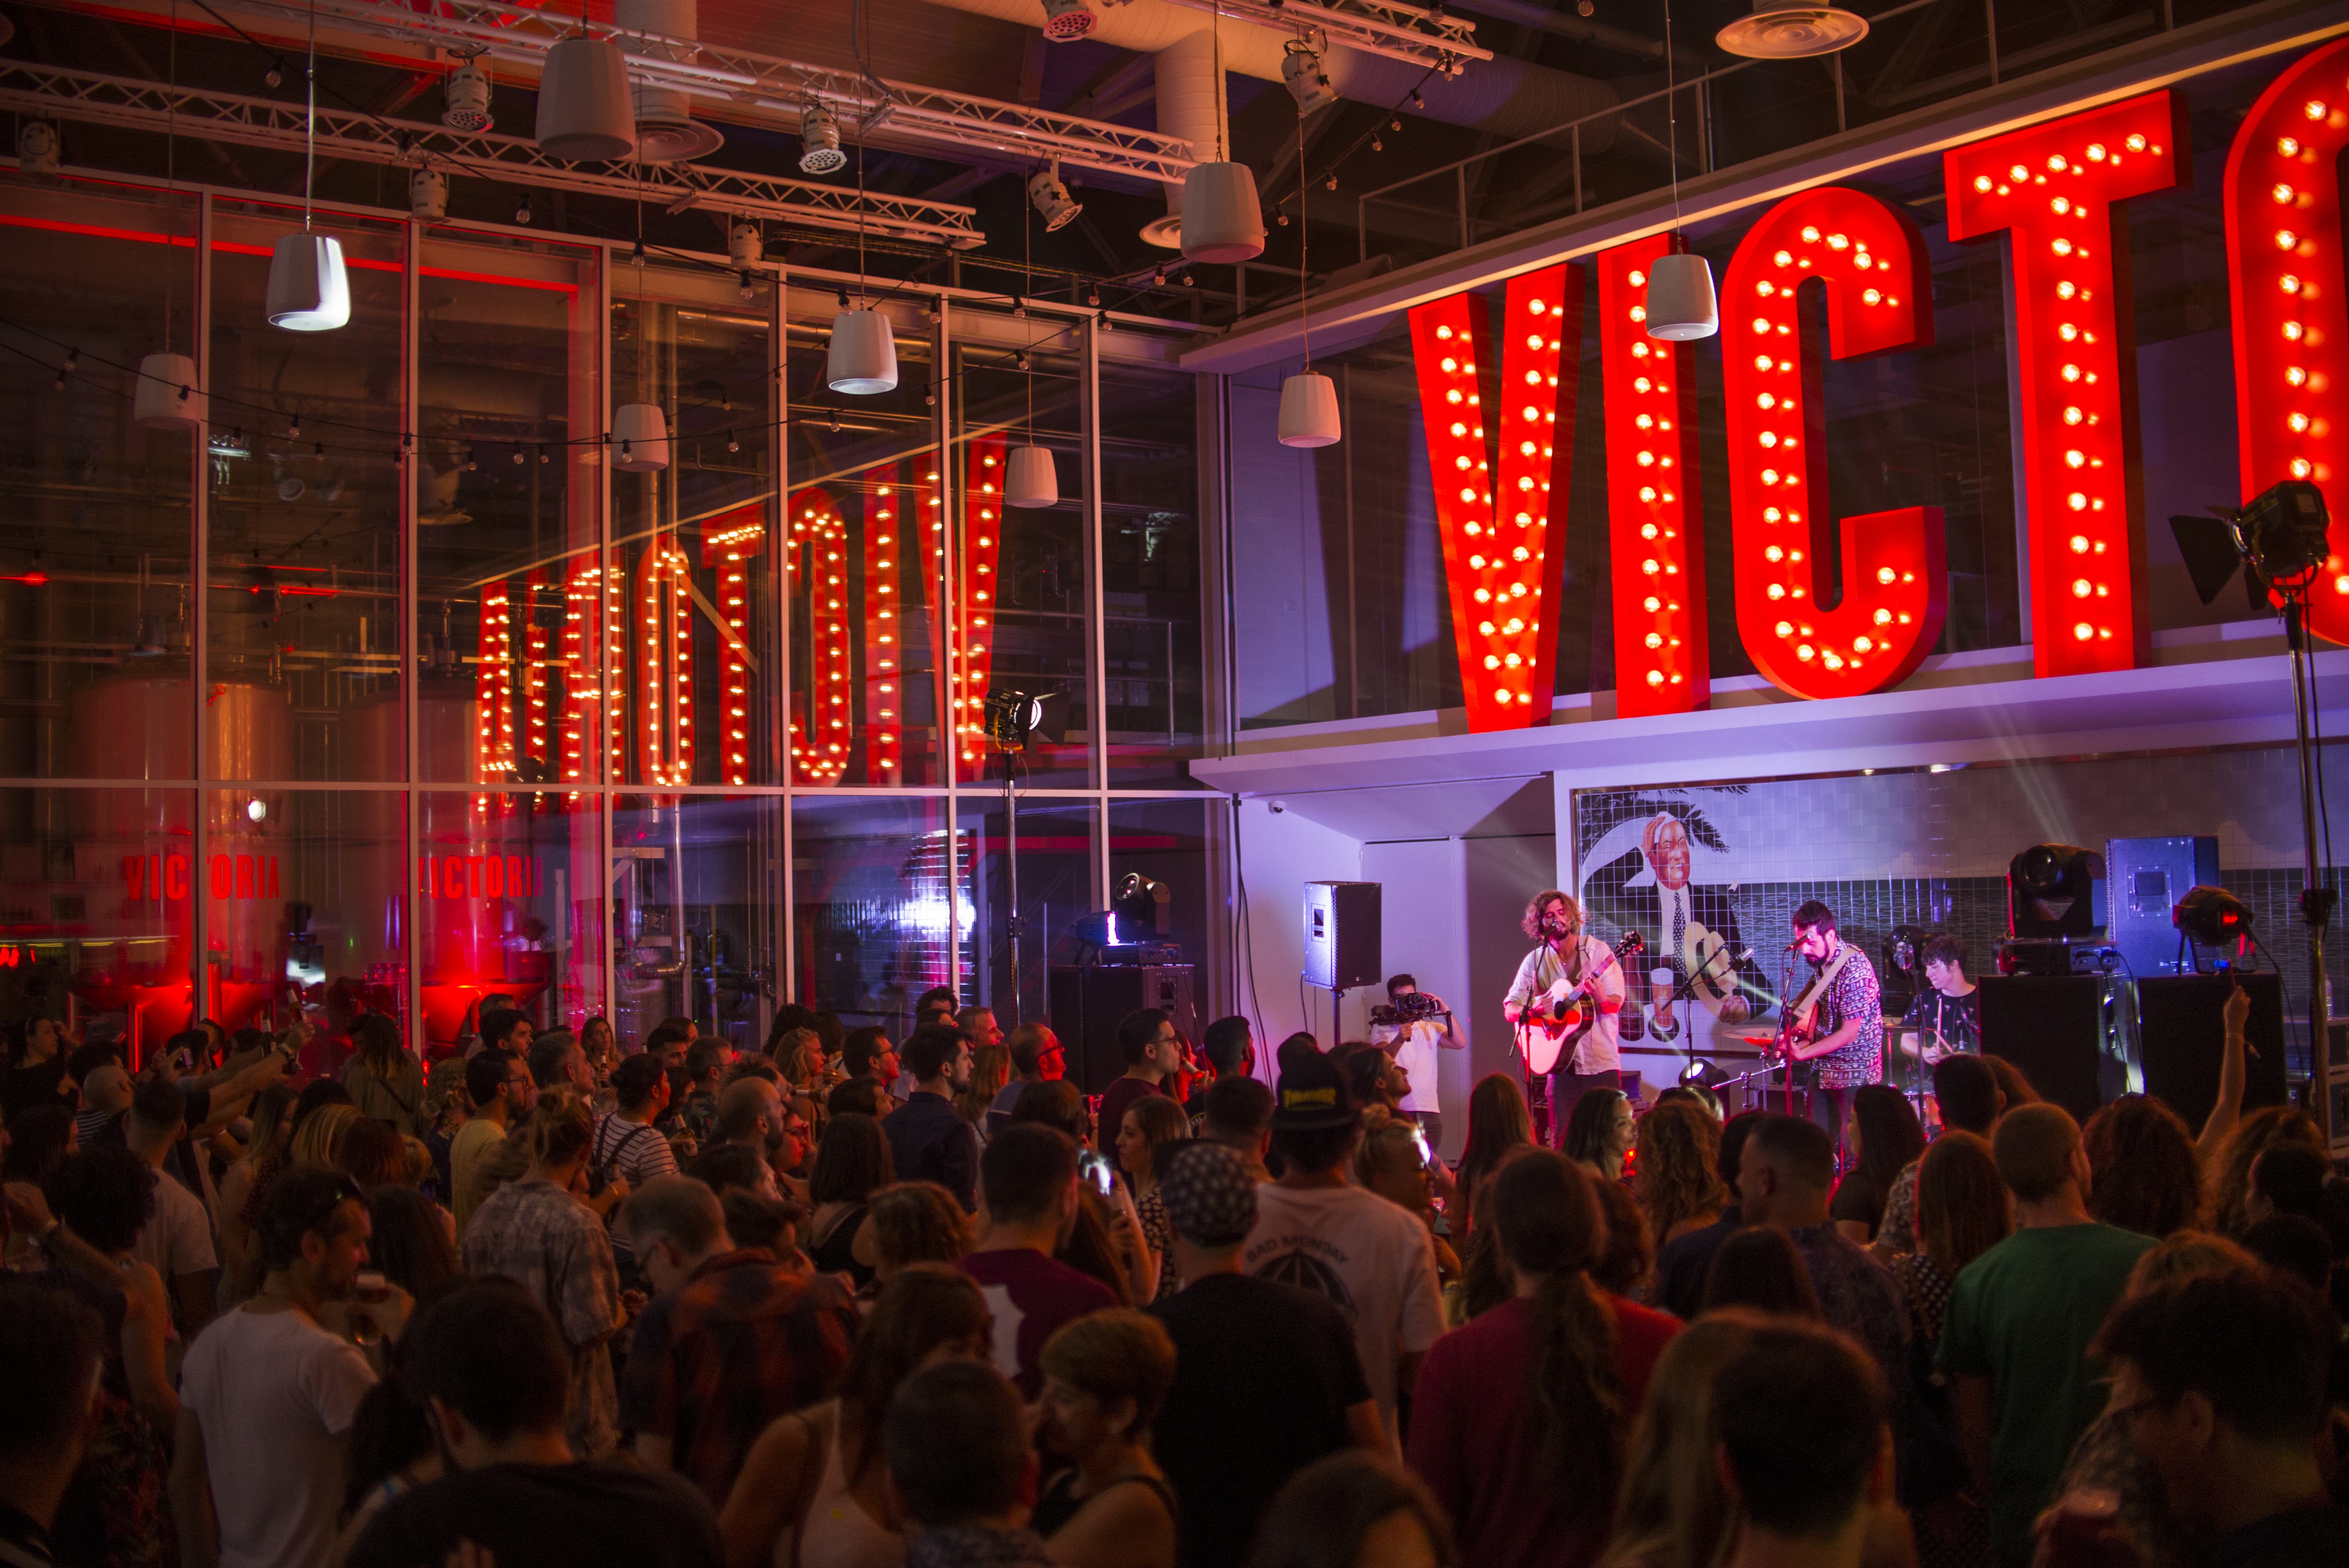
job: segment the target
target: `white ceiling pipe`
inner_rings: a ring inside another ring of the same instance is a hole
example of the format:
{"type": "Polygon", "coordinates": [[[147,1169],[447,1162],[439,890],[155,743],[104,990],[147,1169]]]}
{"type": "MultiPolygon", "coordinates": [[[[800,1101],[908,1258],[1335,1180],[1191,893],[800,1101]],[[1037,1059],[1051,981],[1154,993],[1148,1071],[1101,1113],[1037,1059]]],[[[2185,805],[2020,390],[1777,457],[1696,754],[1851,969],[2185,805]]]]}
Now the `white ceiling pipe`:
{"type": "MultiPolygon", "coordinates": [[[[1194,160],[1215,160],[1227,115],[1226,77],[1215,67],[1215,37],[1209,29],[1202,28],[1154,53],[1157,130],[1186,139],[1194,160]]],[[[1150,243],[1169,249],[1179,248],[1184,182],[1165,182],[1166,216],[1144,226],[1142,236],[1150,243]]]]}
{"type": "MultiPolygon", "coordinates": [[[[1421,89],[1426,106],[1408,112],[1510,138],[1530,135],[1585,116],[1601,113],[1619,101],[1618,93],[1604,82],[1513,58],[1468,62],[1459,77],[1429,80],[1421,89]]],[[[1162,0],[1131,0],[1130,4],[1101,6],[1089,41],[1154,54],[1205,31],[1200,11],[1162,0]]],[[[1402,100],[1425,74],[1424,66],[1332,46],[1325,57],[1325,68],[1341,97],[1389,108],[1402,100]]],[[[1281,82],[1286,44],[1296,33],[1227,16],[1219,25],[1224,70],[1272,82],[1281,82]]],[[[952,8],[1040,28],[1045,18],[1040,0],[933,0],[952,8]]],[[[1584,132],[1585,151],[1599,151],[1611,134],[1611,122],[1603,121],[1584,132]]]]}
{"type": "MultiPolygon", "coordinates": [[[[660,87],[638,79],[632,81],[632,99],[636,107],[639,160],[654,162],[688,161],[715,150],[723,142],[719,133],[692,119],[692,95],[676,88],[660,87]]],[[[681,39],[698,38],[698,0],[614,0],[613,19],[616,26],[681,39]]]]}

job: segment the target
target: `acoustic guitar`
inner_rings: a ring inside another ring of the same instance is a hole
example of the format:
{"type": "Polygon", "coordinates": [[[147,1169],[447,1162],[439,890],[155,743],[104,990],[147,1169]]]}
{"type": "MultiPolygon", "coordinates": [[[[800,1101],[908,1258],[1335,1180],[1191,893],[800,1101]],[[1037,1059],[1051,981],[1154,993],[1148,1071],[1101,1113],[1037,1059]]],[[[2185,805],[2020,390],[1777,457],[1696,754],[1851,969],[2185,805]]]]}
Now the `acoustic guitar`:
{"type": "Polygon", "coordinates": [[[1607,961],[1598,965],[1578,984],[1571,984],[1562,975],[1541,997],[1529,1000],[1520,1016],[1517,1038],[1530,1072],[1537,1076],[1548,1074],[1594,1026],[1601,1011],[1591,988],[1612,967],[1646,951],[1643,939],[1638,932],[1630,930],[1607,961]]]}

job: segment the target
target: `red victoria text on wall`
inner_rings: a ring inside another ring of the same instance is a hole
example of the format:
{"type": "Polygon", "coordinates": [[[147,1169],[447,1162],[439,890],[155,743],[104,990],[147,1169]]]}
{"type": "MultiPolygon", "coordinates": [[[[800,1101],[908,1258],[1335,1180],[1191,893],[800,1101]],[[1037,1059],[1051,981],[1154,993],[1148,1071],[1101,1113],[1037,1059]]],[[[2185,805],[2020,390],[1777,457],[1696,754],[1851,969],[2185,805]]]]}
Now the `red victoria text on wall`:
{"type": "MultiPolygon", "coordinates": [[[[1837,518],[1827,492],[1821,361],[1899,352],[1932,343],[1932,299],[1925,242],[1908,215],[1865,191],[1828,185],[1788,195],[1758,217],[1723,271],[1719,305],[1737,628],[1755,668],[1788,694],[1817,699],[1881,691],[1911,676],[1939,639],[1948,603],[1942,517],[1929,506],[1837,518]],[[1813,342],[1794,305],[1798,286],[1816,277],[1825,289],[1827,343],[1813,342]],[[1820,577],[1840,530],[1842,583],[1820,577]]],[[[2021,513],[2026,527],[2034,673],[2047,676],[2136,668],[2150,652],[2126,202],[2186,182],[2190,162],[2183,95],[2165,88],[1952,148],[1943,158],[1950,238],[2007,246],[2021,513]]],[[[1557,369],[1579,338],[1583,269],[1562,262],[1510,280],[1497,348],[1479,294],[1453,294],[1409,313],[1468,722],[1475,731],[1527,727],[1547,717],[1566,518],[1548,505],[1570,480],[1575,377],[1557,369]]],[[[2231,148],[2224,191],[2244,497],[2295,477],[2327,488],[2349,460],[2338,398],[2349,334],[2338,162],[2349,141],[2349,39],[2308,53],[2282,72],[2244,120],[2231,148]]],[[[1681,240],[1654,233],[1596,254],[1618,714],[1640,717],[1706,707],[1706,601],[1691,372],[1696,346],[1646,336],[1645,269],[1681,240]]],[[[2322,635],[2349,643],[2349,566],[2336,552],[2320,576],[2311,620],[2322,635]]]]}

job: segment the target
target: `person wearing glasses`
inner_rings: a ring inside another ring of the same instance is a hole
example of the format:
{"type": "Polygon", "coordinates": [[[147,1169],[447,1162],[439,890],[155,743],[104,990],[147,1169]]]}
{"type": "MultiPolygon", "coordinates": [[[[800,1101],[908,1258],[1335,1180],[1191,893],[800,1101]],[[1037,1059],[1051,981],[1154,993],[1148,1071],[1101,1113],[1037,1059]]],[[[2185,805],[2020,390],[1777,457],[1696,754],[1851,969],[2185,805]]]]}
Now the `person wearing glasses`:
{"type": "Polygon", "coordinates": [[[364,1275],[370,1222],[361,1191],[348,1177],[323,1167],[290,1167],[268,1190],[254,1233],[264,1276],[257,1293],[241,1307],[220,1315],[200,1334],[184,1362],[170,1495],[185,1563],[196,1568],[229,1562],[255,1568],[305,1568],[327,1560],[336,1541],[348,1435],[361,1398],[379,1377],[380,1345],[397,1338],[413,1305],[407,1294],[375,1275],[364,1275]]]}

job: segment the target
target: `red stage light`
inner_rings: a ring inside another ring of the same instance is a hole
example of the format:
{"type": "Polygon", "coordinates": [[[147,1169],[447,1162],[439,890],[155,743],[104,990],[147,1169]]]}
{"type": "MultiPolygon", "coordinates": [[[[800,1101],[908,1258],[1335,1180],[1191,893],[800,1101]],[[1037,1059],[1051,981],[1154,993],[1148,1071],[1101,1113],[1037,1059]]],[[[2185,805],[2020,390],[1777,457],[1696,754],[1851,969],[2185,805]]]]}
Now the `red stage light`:
{"type": "Polygon", "coordinates": [[[1646,276],[1655,259],[1677,248],[1673,235],[1657,234],[1610,248],[1596,257],[1608,481],[1617,713],[1621,718],[1692,711],[1708,706],[1710,691],[1702,520],[1695,451],[1694,346],[1649,337],[1645,323],[1646,276]]]}
{"type": "MultiPolygon", "coordinates": [[[[2232,305],[2241,499],[2249,500],[2285,479],[2313,480],[2333,500],[2335,480],[2349,474],[2349,451],[2333,400],[2349,366],[2349,274],[2344,274],[2339,164],[2349,133],[2349,39],[2312,51],[2279,76],[2244,118],[2229,155],[2224,192],[2232,305]]],[[[2349,644],[2349,562],[2337,548],[2324,561],[2309,598],[2309,623],[2318,635],[2349,644]]]]}
{"type": "Polygon", "coordinates": [[[1932,342],[1930,278],[1922,239],[1909,218],[1871,194],[1825,186],[1780,201],[1747,232],[1724,273],[1721,307],[1737,619],[1742,640],[1760,672],[1783,689],[1806,698],[1852,696],[1885,689],[1911,675],[1938,641],[1946,612],[1945,533],[1939,508],[1909,507],[1842,519],[1839,585],[1819,569],[1837,541],[1828,497],[1821,359],[1797,310],[1797,289],[1812,277],[1824,284],[1831,357],[1842,360],[1891,352],[1932,342]]]}
{"type": "Polygon", "coordinates": [[[1952,150],[1944,156],[1949,232],[1952,241],[2011,233],[2011,293],[2024,472],[2020,504],[2028,524],[2034,669],[2042,676],[2132,668],[2150,650],[2126,221],[2119,202],[2184,183],[2190,174],[2183,96],[2163,89],[1952,150]]]}
{"type": "Polygon", "coordinates": [[[1576,366],[1581,339],[1582,273],[1560,263],[1508,281],[1498,356],[1489,341],[1485,300],[1467,292],[1416,307],[1410,312],[1414,357],[1469,730],[1523,728],[1548,717],[1554,694],[1555,612],[1563,552],[1551,550],[1551,492],[1570,474],[1576,366]],[[1489,390],[1479,371],[1499,361],[1499,384],[1489,390]],[[1498,454],[1488,449],[1488,428],[1498,433],[1498,454]],[[1576,359],[1561,360],[1565,344],[1575,345],[1576,359]],[[1557,439],[1561,425],[1569,437],[1561,449],[1557,439]]]}

